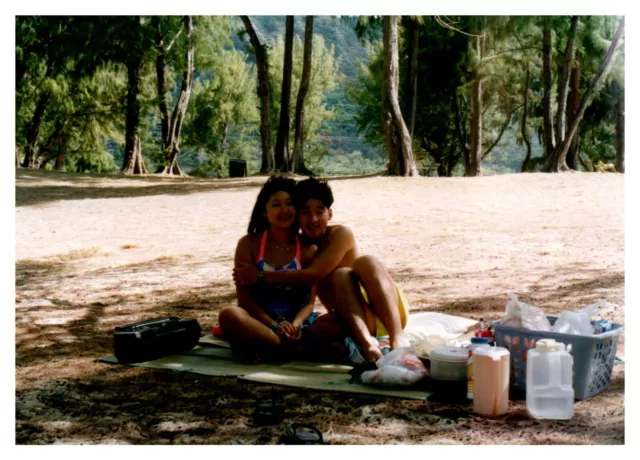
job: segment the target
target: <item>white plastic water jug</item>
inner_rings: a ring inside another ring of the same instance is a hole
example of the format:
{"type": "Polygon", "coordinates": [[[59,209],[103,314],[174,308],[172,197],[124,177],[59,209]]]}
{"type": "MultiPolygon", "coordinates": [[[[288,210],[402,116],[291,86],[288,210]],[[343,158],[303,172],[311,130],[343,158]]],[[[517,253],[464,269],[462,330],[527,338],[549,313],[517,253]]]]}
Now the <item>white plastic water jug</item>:
{"type": "Polygon", "coordinates": [[[572,373],[573,369],[573,359],[570,353],[565,349],[565,345],[552,339],[543,339],[538,341],[535,348],[528,351],[527,357],[526,392],[526,405],[530,414],[537,419],[569,419],[573,416],[574,404],[574,394],[572,373]]]}

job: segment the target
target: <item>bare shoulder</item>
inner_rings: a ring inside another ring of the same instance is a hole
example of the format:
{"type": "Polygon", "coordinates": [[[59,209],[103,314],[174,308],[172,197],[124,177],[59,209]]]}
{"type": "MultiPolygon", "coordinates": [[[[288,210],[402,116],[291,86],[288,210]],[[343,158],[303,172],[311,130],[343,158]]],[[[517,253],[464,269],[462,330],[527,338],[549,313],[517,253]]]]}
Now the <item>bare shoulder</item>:
{"type": "Polygon", "coordinates": [[[239,240],[236,247],[236,258],[240,257],[244,259],[248,258],[254,259],[254,255],[257,251],[260,243],[260,239],[258,235],[252,234],[247,234],[242,237],[239,240]]]}
{"type": "Polygon", "coordinates": [[[258,244],[259,244],[260,239],[258,235],[252,234],[247,234],[242,237],[239,240],[237,244],[238,247],[252,247],[258,244]]]}
{"type": "Polygon", "coordinates": [[[329,227],[329,231],[327,237],[327,241],[346,240],[344,239],[352,240],[354,239],[354,235],[351,229],[344,225],[336,225],[329,227]]]}

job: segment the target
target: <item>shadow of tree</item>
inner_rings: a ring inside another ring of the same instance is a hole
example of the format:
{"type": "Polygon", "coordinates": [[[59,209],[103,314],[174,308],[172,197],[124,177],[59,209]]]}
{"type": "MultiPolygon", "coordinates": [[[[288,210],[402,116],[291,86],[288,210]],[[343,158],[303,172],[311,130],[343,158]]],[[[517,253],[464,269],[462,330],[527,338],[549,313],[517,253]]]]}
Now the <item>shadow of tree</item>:
{"type": "MultiPolygon", "coordinates": [[[[210,179],[167,177],[157,175],[139,176],[129,176],[109,174],[93,174],[71,173],[52,171],[16,169],[16,178],[15,203],[16,207],[46,204],[53,201],[66,200],[99,199],[138,197],[161,195],[183,195],[224,190],[248,189],[261,187],[267,179],[269,175],[258,175],[242,178],[210,179]],[[121,181],[121,186],[116,185],[121,181]],[[105,186],[106,180],[109,185],[105,186]]],[[[349,179],[357,179],[373,177],[380,174],[336,177],[325,178],[331,181],[349,179]]]]}

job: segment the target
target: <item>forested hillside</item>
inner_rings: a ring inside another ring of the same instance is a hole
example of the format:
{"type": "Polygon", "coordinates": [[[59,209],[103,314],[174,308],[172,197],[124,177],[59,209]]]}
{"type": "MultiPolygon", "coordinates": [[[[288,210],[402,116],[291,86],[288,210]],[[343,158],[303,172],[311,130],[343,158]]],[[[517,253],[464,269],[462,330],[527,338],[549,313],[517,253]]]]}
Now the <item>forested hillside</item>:
{"type": "Polygon", "coordinates": [[[424,16],[382,17],[186,16],[16,17],[16,166],[92,172],[154,173],[208,177],[227,177],[230,159],[246,160],[249,174],[288,171],[326,175],[364,174],[384,171],[393,175],[429,174],[438,176],[496,174],[511,172],[613,169],[624,172],[624,22],[615,16],[454,17],[424,16]]]}

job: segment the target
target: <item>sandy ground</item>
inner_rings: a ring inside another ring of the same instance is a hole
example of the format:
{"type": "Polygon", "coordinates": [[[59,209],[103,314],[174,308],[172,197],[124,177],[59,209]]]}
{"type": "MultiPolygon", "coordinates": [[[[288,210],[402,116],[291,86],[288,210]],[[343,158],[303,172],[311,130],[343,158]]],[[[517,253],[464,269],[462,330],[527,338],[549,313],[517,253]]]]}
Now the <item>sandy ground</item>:
{"type": "MultiPolygon", "coordinates": [[[[616,365],[610,390],[576,404],[573,420],[562,422],[535,421],[528,416],[523,401],[512,401],[509,414],[493,421],[472,415],[468,405],[403,400],[238,383],[234,380],[94,363],[95,358],[112,354],[111,330],[117,325],[168,314],[197,318],[205,331],[216,325],[219,309],[236,301],[230,273],[235,245],[246,230],[250,211],[264,177],[218,180],[83,175],[16,170],[16,444],[275,444],[285,425],[252,427],[251,416],[256,395],[276,394],[287,402],[287,421],[314,423],[332,444],[624,444],[624,365],[616,365]]],[[[509,291],[552,314],[579,308],[601,298],[608,301],[602,316],[624,323],[624,175],[575,173],[558,175],[524,174],[471,178],[353,178],[330,180],[335,195],[334,222],[351,226],[364,253],[378,256],[405,290],[414,312],[432,310],[476,318],[497,319],[502,315],[509,291]]],[[[624,333],[618,345],[618,355],[624,355],[624,333]]]]}

